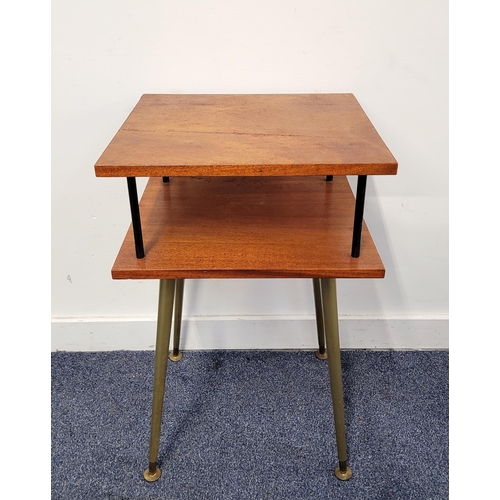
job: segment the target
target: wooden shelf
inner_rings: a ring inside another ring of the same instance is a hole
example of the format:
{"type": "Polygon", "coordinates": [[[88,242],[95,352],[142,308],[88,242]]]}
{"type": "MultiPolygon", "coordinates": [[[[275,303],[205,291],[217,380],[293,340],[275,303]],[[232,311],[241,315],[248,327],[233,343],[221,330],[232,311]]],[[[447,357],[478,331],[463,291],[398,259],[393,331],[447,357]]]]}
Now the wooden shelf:
{"type": "Polygon", "coordinates": [[[276,176],[397,174],[397,162],[352,94],[210,95],[172,94],[168,95],[145,94],[139,101],[95,165],[95,172],[98,177],[205,176],[276,176]]]}
{"type": "Polygon", "coordinates": [[[173,177],[168,184],[156,177],[149,180],[140,203],[142,226],[146,256],[142,259],[136,259],[132,226],[128,231],[112,269],[112,278],[117,279],[239,278],[384,278],[385,270],[369,232],[364,222],[360,258],[350,257],[355,199],[345,176],[334,177],[333,182],[326,182],[324,177],[173,177]]]}

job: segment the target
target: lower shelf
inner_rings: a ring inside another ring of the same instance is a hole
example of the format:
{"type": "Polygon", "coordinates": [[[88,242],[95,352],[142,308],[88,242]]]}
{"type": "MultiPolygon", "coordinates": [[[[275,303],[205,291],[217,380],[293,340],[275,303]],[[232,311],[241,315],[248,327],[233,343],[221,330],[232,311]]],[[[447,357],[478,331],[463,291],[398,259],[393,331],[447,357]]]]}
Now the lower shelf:
{"type": "Polygon", "coordinates": [[[112,278],[117,279],[240,278],[384,278],[384,267],[367,227],[363,222],[361,256],[357,259],[350,257],[352,238],[355,199],[345,176],[340,176],[327,183],[324,177],[175,177],[165,184],[161,178],[150,178],[140,202],[143,237],[146,256],[142,259],[136,259],[132,227],[129,228],[112,269],[112,278]]]}

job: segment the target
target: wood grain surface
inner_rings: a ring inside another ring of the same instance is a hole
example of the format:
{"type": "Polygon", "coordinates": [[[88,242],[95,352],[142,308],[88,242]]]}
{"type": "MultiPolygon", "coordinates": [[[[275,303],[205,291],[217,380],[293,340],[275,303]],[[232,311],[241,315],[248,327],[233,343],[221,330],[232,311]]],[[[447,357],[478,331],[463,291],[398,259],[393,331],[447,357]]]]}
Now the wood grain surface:
{"type": "Polygon", "coordinates": [[[397,174],[397,162],[352,94],[284,94],[230,95],[144,94],[94,166],[97,177],[138,176],[264,176],[397,174]]]}
{"type": "Polygon", "coordinates": [[[353,225],[354,197],[346,178],[341,175],[329,183],[322,177],[225,177],[171,178],[170,183],[163,183],[161,178],[150,178],[140,202],[141,216],[146,257],[142,259],[136,259],[132,228],[130,226],[112,269],[113,279],[218,278],[275,278],[279,277],[300,278],[384,278],[385,271],[373,241],[364,222],[360,258],[350,257],[353,225]]]}

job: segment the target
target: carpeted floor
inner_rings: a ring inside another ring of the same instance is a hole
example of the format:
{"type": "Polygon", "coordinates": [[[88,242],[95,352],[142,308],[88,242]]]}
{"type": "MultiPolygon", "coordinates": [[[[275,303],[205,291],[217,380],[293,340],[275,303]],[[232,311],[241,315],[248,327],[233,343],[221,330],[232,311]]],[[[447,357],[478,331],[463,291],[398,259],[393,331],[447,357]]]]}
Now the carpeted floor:
{"type": "Polygon", "coordinates": [[[150,351],[123,351],[92,353],[52,352],[52,500],[105,499],[359,499],[366,500],[399,499],[448,499],[448,351],[342,351],[348,458],[354,475],[349,481],[341,482],[332,474],[337,461],[327,361],[317,360],[312,352],[223,351],[187,352],[179,363],[169,362],[159,461],[163,476],[155,483],[145,483],[142,474],[148,463],[149,431],[152,394],[154,353],[150,351]]]}

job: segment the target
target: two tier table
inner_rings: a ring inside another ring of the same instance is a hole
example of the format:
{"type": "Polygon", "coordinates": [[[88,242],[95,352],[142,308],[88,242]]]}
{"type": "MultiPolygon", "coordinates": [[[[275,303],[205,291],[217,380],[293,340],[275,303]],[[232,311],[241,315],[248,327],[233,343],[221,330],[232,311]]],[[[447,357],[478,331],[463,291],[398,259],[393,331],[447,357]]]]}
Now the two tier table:
{"type": "Polygon", "coordinates": [[[392,175],[397,173],[397,162],[352,94],[217,95],[145,94],[139,101],[96,163],[95,172],[98,177],[126,177],[131,210],[132,221],[111,271],[113,279],[156,279],[160,283],[151,425],[149,465],[143,474],[146,481],[155,481],[162,475],[157,463],[167,365],[167,360],[179,361],[183,354],[179,351],[184,280],[211,278],[311,278],[314,297],[319,347],[315,354],[320,359],[328,359],[338,457],[335,475],[340,479],[349,479],[352,473],[347,460],[336,290],[336,278],[384,278],[385,269],[363,219],[367,175],[392,175]],[[139,203],[135,177],[150,177],[139,203]],[[351,191],[346,175],[357,175],[356,197],[351,191]],[[173,350],[169,353],[171,329],[174,333],[173,350]]]}

